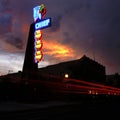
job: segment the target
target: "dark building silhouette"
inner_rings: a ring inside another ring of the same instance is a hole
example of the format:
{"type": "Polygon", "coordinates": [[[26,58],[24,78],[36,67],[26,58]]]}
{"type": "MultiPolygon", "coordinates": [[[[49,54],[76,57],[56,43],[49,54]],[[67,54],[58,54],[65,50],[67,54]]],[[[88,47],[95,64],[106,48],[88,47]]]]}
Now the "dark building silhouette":
{"type": "Polygon", "coordinates": [[[105,82],[106,76],[105,67],[97,62],[91,59],[84,55],[83,57],[77,60],[70,61],[64,62],[57,64],[48,66],[43,68],[39,68],[39,73],[53,75],[61,77],[64,77],[66,73],[67,74],[69,75],[69,78],[79,79],[92,82],[97,82],[101,83],[105,82]]]}
{"type": "Polygon", "coordinates": [[[29,34],[28,39],[28,41],[26,49],[24,62],[23,66],[22,75],[23,78],[31,79],[35,79],[38,69],[38,63],[35,63],[34,60],[34,30],[35,32],[34,24],[36,23],[32,23],[30,26],[29,34]]]}
{"type": "Polygon", "coordinates": [[[106,75],[106,83],[107,85],[111,85],[116,87],[120,87],[120,75],[118,73],[114,73],[116,74],[106,75]]]}

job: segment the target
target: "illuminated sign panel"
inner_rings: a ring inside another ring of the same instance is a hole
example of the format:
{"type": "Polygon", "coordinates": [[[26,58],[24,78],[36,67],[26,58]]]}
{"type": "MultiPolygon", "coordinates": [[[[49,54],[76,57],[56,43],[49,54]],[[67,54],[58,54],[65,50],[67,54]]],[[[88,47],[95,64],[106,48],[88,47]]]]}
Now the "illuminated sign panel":
{"type": "Polygon", "coordinates": [[[34,59],[35,63],[36,63],[40,62],[43,56],[42,50],[43,42],[42,44],[42,40],[41,37],[42,39],[42,34],[41,29],[47,28],[47,27],[51,26],[51,18],[44,19],[44,17],[46,13],[46,9],[44,4],[39,5],[41,6],[37,6],[33,8],[33,17],[35,24],[34,39],[34,59]]]}
{"type": "Polygon", "coordinates": [[[40,20],[42,21],[36,23],[35,26],[36,31],[37,29],[41,29],[49,27],[51,24],[51,18],[47,18],[49,19],[40,20]]]}
{"type": "Polygon", "coordinates": [[[43,45],[41,38],[42,36],[41,30],[36,30],[35,33],[34,37],[35,36],[34,38],[35,40],[34,44],[35,42],[34,47],[35,51],[34,58],[35,63],[39,62],[40,61],[41,61],[43,55],[41,50],[43,45]]]}
{"type": "Polygon", "coordinates": [[[37,6],[33,8],[33,15],[34,21],[35,21],[39,19],[39,20],[44,19],[44,17],[46,13],[46,9],[44,4],[39,5],[41,6],[37,6]]]}
{"type": "Polygon", "coordinates": [[[42,15],[39,13],[40,7],[41,6],[37,6],[33,8],[33,17],[35,22],[37,19],[42,19],[42,15]]]}

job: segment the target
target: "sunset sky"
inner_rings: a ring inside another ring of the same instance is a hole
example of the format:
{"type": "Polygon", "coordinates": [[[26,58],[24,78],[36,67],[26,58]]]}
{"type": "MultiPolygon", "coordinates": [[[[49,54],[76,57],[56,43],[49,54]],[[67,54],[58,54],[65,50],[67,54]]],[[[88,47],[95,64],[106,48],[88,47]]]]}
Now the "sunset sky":
{"type": "Polygon", "coordinates": [[[39,64],[39,68],[42,67],[62,62],[67,61],[78,59],[85,55],[103,65],[106,67],[106,73],[109,74],[120,73],[120,52],[119,54],[120,48],[120,0],[0,0],[0,75],[7,74],[10,72],[16,72],[22,70],[29,31],[30,24],[33,23],[33,7],[43,4],[45,4],[47,11],[45,18],[51,17],[52,22],[52,26],[48,28],[42,30],[43,36],[42,38],[43,42],[43,53],[44,55],[42,60],[39,64]]]}

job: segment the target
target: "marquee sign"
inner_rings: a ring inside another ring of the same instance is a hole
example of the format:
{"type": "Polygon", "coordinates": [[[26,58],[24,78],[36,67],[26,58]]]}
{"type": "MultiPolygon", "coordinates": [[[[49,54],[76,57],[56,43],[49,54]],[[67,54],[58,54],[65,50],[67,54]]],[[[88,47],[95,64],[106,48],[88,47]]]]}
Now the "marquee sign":
{"type": "Polygon", "coordinates": [[[41,29],[43,29],[51,26],[51,18],[44,19],[46,13],[46,9],[44,4],[39,5],[41,6],[37,6],[33,8],[33,16],[35,24],[34,39],[34,59],[35,63],[36,63],[40,62],[43,56],[42,49],[43,44],[42,39],[42,33],[41,29]]]}

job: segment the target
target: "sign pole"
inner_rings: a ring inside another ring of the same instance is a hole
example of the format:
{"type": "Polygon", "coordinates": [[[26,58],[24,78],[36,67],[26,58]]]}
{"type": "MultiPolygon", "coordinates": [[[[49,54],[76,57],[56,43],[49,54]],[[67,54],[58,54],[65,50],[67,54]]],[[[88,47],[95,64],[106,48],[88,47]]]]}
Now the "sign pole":
{"type": "Polygon", "coordinates": [[[25,57],[23,67],[22,74],[22,78],[30,80],[31,78],[31,80],[38,79],[38,63],[42,60],[43,56],[42,47],[43,47],[42,36],[42,32],[41,30],[51,26],[51,18],[46,18],[46,19],[44,18],[46,13],[46,8],[44,4],[39,5],[41,6],[37,6],[33,8],[33,15],[34,21],[30,26],[29,34],[28,39],[25,55],[25,57]]]}

